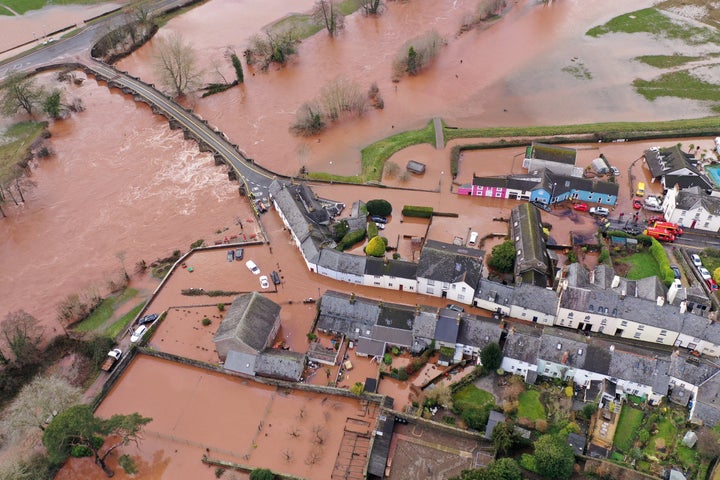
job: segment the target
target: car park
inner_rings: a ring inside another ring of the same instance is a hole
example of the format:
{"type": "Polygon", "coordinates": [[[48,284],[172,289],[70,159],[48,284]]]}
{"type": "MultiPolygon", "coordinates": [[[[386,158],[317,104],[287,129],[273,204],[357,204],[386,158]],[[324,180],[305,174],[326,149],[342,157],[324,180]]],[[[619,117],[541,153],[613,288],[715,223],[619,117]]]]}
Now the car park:
{"type": "Polygon", "coordinates": [[[138,320],[138,325],[145,325],[153,323],[159,316],[159,315],[155,313],[153,314],[149,314],[142,317],[138,320]]]}
{"type": "Polygon", "coordinates": [[[385,217],[375,215],[370,217],[373,222],[378,223],[384,224],[387,223],[387,218],[385,217]]]}
{"type": "Polygon", "coordinates": [[[136,328],[136,329],[131,336],[130,341],[131,343],[135,343],[139,341],[146,332],[148,327],[146,325],[142,325],[136,328]]]}
{"type": "Polygon", "coordinates": [[[702,267],[703,265],[702,261],[699,255],[697,254],[691,254],[691,259],[696,268],[697,267],[702,267]]]}
{"type": "Polygon", "coordinates": [[[578,211],[582,211],[584,212],[589,210],[589,206],[585,203],[574,203],[572,207],[574,210],[578,211]]]}
{"type": "Polygon", "coordinates": [[[259,278],[259,279],[261,286],[262,289],[266,289],[269,288],[269,284],[268,277],[264,275],[259,278]]]}
{"type": "Polygon", "coordinates": [[[676,265],[670,265],[670,267],[672,270],[674,274],[674,278],[676,279],[680,279],[681,277],[681,273],[679,267],[676,265]]]}
{"type": "Polygon", "coordinates": [[[237,248],[235,251],[235,260],[239,261],[243,259],[244,255],[244,249],[242,248],[237,248]]]}
{"type": "Polygon", "coordinates": [[[246,266],[253,274],[257,275],[260,273],[260,269],[258,267],[251,259],[246,262],[246,266]]]}
{"type": "Polygon", "coordinates": [[[607,216],[609,215],[609,211],[607,208],[603,207],[593,207],[589,209],[590,214],[601,216],[607,216]]]}
{"type": "Polygon", "coordinates": [[[464,308],[460,306],[453,304],[448,304],[447,303],[446,308],[457,312],[464,312],[464,308]]]}
{"type": "Polygon", "coordinates": [[[281,283],[281,279],[277,271],[272,271],[270,275],[271,278],[274,284],[277,285],[281,283]]]}

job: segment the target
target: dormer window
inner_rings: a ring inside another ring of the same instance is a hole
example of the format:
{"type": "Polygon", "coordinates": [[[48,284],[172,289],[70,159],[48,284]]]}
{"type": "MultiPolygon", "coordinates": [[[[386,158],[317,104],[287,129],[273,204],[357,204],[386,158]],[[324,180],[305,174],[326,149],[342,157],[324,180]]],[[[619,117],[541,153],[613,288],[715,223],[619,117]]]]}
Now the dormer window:
{"type": "Polygon", "coordinates": [[[594,307],[591,303],[589,306],[589,311],[592,312],[594,311],[594,307]]]}

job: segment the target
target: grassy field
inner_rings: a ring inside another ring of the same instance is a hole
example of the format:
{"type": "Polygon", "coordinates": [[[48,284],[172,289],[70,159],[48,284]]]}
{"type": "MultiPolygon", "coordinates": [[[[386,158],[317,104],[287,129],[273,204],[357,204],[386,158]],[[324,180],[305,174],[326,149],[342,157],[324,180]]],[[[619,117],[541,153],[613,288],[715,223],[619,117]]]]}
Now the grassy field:
{"type": "Polygon", "coordinates": [[[702,57],[692,56],[687,56],[676,54],[674,55],[647,55],[636,57],[636,60],[651,66],[658,68],[670,68],[679,66],[684,64],[702,59],[702,57]]]}
{"type": "Polygon", "coordinates": [[[43,130],[47,126],[47,122],[22,122],[10,126],[0,137],[0,179],[8,178],[16,173],[16,164],[26,157],[32,144],[39,138],[43,130]]]}
{"type": "Polygon", "coordinates": [[[97,330],[101,328],[111,317],[115,309],[115,307],[132,298],[137,294],[137,290],[129,288],[124,290],[120,295],[109,297],[103,300],[99,306],[94,310],[90,316],[78,324],[75,328],[76,331],[87,332],[97,330]]]}
{"type": "Polygon", "coordinates": [[[697,45],[709,43],[720,44],[720,33],[709,27],[699,27],[689,22],[681,22],[666,15],[656,8],[648,8],[627,13],[614,18],[603,25],[594,27],[588,31],[587,35],[595,37],[610,33],[647,33],[660,37],[681,40],[690,45],[697,45]]]}
{"type": "Polygon", "coordinates": [[[661,277],[660,269],[657,263],[649,251],[646,250],[620,259],[614,259],[614,262],[619,263],[624,263],[629,265],[629,269],[627,273],[627,278],[632,280],[644,278],[656,275],[661,277]]]}
{"type": "Polygon", "coordinates": [[[518,402],[519,402],[517,414],[518,418],[527,418],[534,421],[544,419],[546,419],[547,416],[545,408],[539,399],[540,393],[536,390],[528,390],[521,393],[518,398],[518,402]]]}
{"type": "Polygon", "coordinates": [[[109,337],[115,339],[121,332],[125,330],[130,323],[138,314],[145,304],[145,301],[138,304],[121,318],[115,322],[105,330],[105,334],[109,337]]]}
{"type": "Polygon", "coordinates": [[[710,271],[711,275],[714,275],[715,270],[720,266],[720,249],[708,248],[699,253],[701,258],[704,266],[710,271]]]}
{"type": "MultiPolygon", "coordinates": [[[[41,9],[46,6],[53,5],[89,5],[103,3],[107,3],[107,0],[2,0],[0,3],[10,8],[19,14],[23,14],[28,11],[41,9]]],[[[0,8],[0,14],[5,15],[12,15],[11,12],[4,8],[0,8]]]]}
{"type": "Polygon", "coordinates": [[[464,410],[468,408],[481,408],[488,404],[492,404],[494,401],[492,394],[484,390],[478,388],[471,384],[470,384],[457,391],[453,396],[453,402],[455,407],[464,410]]]}
{"type": "Polygon", "coordinates": [[[626,406],[622,408],[622,409],[619,421],[617,427],[614,439],[614,444],[617,449],[624,452],[628,452],[632,448],[637,431],[641,424],[643,419],[643,412],[638,409],[626,406]]]}
{"type": "MultiPolygon", "coordinates": [[[[314,20],[310,14],[291,14],[273,23],[269,28],[269,30],[276,33],[292,31],[298,39],[303,39],[308,38],[324,29],[324,25],[314,20]]],[[[355,0],[343,0],[334,4],[336,9],[344,16],[351,14],[359,8],[359,3],[355,0]]]]}
{"type": "Polygon", "coordinates": [[[644,453],[648,455],[658,455],[656,447],[656,442],[659,438],[663,440],[666,449],[674,445],[678,433],[677,429],[670,418],[667,416],[661,416],[656,423],[656,433],[651,436],[644,449],[644,453]]]}
{"type": "Polygon", "coordinates": [[[720,97],[720,85],[715,84],[703,81],[690,73],[690,71],[686,70],[666,73],[652,80],[647,80],[637,79],[633,81],[633,85],[638,93],[642,95],[647,99],[651,101],[661,96],[666,96],[698,100],[717,101],[720,97]]]}

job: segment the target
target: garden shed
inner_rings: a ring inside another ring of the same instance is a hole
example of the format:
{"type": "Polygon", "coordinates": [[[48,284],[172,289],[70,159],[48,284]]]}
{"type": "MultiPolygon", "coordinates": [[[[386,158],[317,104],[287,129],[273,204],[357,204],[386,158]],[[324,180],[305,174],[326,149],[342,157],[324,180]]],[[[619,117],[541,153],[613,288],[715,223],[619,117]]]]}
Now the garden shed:
{"type": "Polygon", "coordinates": [[[406,169],[412,173],[418,174],[422,174],[424,173],[426,168],[425,164],[422,163],[414,160],[410,160],[406,165],[406,169]]]}

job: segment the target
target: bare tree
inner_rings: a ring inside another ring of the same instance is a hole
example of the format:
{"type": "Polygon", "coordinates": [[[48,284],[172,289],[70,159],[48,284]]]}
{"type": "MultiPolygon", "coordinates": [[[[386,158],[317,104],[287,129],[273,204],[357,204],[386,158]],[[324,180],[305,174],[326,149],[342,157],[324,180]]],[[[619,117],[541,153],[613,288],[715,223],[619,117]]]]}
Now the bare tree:
{"type": "Polygon", "coordinates": [[[322,88],[320,95],[326,117],[334,121],[338,120],[342,114],[346,113],[361,116],[367,111],[367,98],[362,93],[359,86],[355,83],[343,77],[339,77],[322,88]]]}
{"type": "Polygon", "coordinates": [[[43,329],[37,319],[23,310],[13,311],[8,313],[0,325],[0,331],[2,332],[3,342],[13,356],[16,364],[23,365],[36,361],[40,352],[39,348],[43,333],[43,329]]]}
{"type": "MultiPolygon", "coordinates": [[[[320,133],[326,126],[323,116],[322,109],[316,102],[306,102],[300,107],[296,113],[296,117],[295,122],[291,125],[290,130],[297,135],[306,136],[311,136],[320,133]]],[[[305,168],[304,162],[302,167],[305,168]]]]}
{"type": "Polygon", "coordinates": [[[405,74],[416,75],[429,65],[437,55],[441,47],[446,43],[437,31],[433,30],[410,40],[403,45],[398,52],[393,62],[393,79],[397,80],[405,74]]]}
{"type": "Polygon", "coordinates": [[[295,426],[291,427],[290,427],[287,434],[294,438],[299,438],[301,434],[301,430],[298,427],[295,426]]]}
{"type": "Polygon", "coordinates": [[[316,447],[311,450],[308,454],[304,462],[308,465],[313,465],[317,463],[321,460],[323,451],[318,447],[316,447]]]}
{"type": "Polygon", "coordinates": [[[21,110],[25,111],[28,115],[32,116],[35,107],[41,104],[45,96],[43,89],[35,84],[34,78],[21,73],[12,73],[0,86],[2,93],[0,96],[0,111],[5,115],[13,115],[21,110]]]}
{"type": "Polygon", "coordinates": [[[44,377],[39,375],[23,387],[4,413],[4,418],[2,424],[3,430],[8,433],[9,439],[14,443],[31,429],[37,429],[44,430],[53,417],[62,411],[79,402],[82,394],[81,389],[70,384],[67,379],[54,375],[44,377]]]}
{"type": "Polygon", "coordinates": [[[294,455],[292,451],[288,449],[284,449],[281,453],[283,458],[286,463],[290,463],[293,459],[294,455]]]}
{"type": "Polygon", "coordinates": [[[120,261],[125,280],[129,281],[130,278],[125,265],[126,253],[126,251],[122,250],[115,253],[116,257],[119,261],[120,261]]]}
{"type": "Polygon", "coordinates": [[[319,445],[323,445],[326,440],[327,433],[323,425],[313,425],[312,431],[314,435],[313,439],[313,443],[319,445]]]}
{"type": "Polygon", "coordinates": [[[338,31],[344,27],[344,17],[341,12],[337,9],[333,0],[318,0],[315,5],[312,13],[313,19],[324,26],[332,38],[338,31]]]}
{"type": "Polygon", "coordinates": [[[398,164],[392,161],[386,161],[385,165],[384,166],[384,171],[387,176],[392,178],[398,175],[400,171],[400,168],[398,164]]]}
{"type": "Polygon", "coordinates": [[[377,15],[381,14],[385,6],[381,0],[357,0],[360,7],[366,15],[377,15]]]}
{"type": "Polygon", "coordinates": [[[271,32],[265,29],[264,36],[258,35],[252,36],[249,41],[249,48],[244,51],[247,64],[259,68],[264,71],[268,69],[271,63],[286,64],[291,55],[296,54],[295,44],[298,40],[296,35],[292,30],[288,30],[279,32],[271,32]]]}
{"type": "Polygon", "coordinates": [[[201,73],[198,68],[196,62],[196,53],[190,43],[185,41],[181,35],[177,34],[173,34],[159,40],[156,58],[156,68],[163,84],[172,90],[176,96],[182,96],[199,86],[201,77],[201,73]]]}

